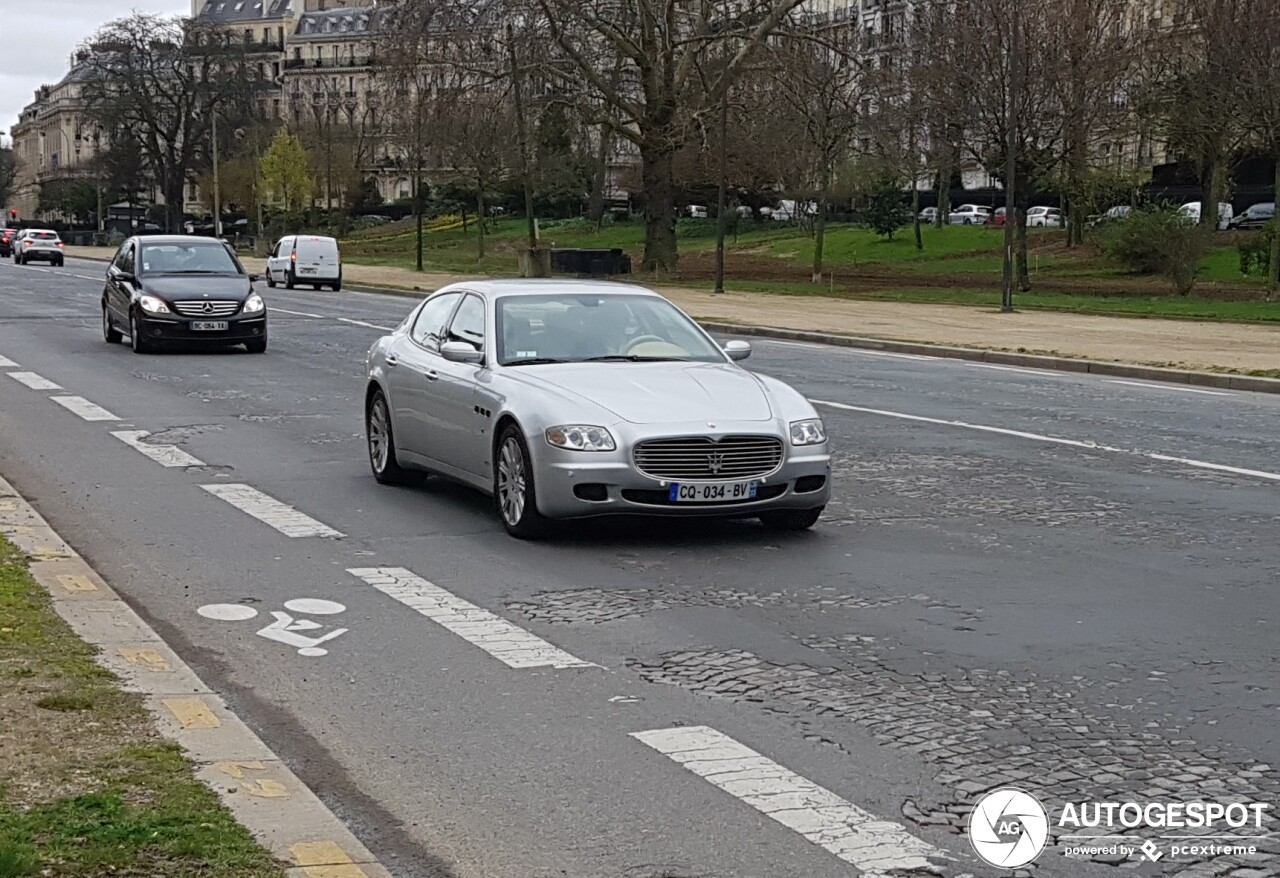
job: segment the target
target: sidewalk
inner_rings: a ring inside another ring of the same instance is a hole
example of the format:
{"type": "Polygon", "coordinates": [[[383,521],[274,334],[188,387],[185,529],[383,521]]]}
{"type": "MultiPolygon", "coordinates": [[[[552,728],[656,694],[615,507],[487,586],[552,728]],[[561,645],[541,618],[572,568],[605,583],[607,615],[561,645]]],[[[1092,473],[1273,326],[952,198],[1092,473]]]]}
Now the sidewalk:
{"type": "MultiPolygon", "coordinates": [[[[1244,372],[1280,369],[1280,326],[1070,314],[1064,312],[1030,311],[1005,314],[990,310],[965,306],[788,296],[732,291],[719,296],[703,290],[661,286],[661,292],[699,320],[941,345],[969,347],[1188,369],[1220,369],[1244,372]]],[[[404,268],[345,264],[345,279],[351,285],[428,292],[464,276],[435,273],[418,273],[404,268]]],[[[68,247],[68,256],[106,259],[110,252],[105,248],[68,247]]],[[[249,270],[262,271],[263,259],[244,259],[249,270]]]]}

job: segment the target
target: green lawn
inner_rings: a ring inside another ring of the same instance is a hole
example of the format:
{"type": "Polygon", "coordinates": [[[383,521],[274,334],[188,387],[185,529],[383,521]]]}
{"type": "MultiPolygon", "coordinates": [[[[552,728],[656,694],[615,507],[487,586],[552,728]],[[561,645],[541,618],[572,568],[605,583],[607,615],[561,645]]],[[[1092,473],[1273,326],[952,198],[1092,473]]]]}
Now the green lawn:
{"type": "Polygon", "coordinates": [[[0,537],[0,743],[0,878],[53,875],[63,878],[97,878],[108,875],[175,878],[281,878],[283,870],[194,775],[178,746],[158,739],[139,698],[121,691],[112,675],[93,661],[94,649],[79,639],[50,608],[48,596],[28,575],[24,558],[0,537]]]}

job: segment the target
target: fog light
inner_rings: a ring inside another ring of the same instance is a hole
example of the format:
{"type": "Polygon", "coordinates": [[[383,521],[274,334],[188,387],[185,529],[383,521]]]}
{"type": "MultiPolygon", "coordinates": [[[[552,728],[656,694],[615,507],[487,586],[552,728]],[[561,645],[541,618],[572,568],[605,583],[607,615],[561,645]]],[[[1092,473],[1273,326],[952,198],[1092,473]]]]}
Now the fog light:
{"type": "Polygon", "coordinates": [[[593,483],[575,484],[574,493],[578,499],[595,502],[602,502],[608,500],[607,489],[604,484],[593,483]]]}
{"type": "Polygon", "coordinates": [[[797,479],[794,488],[794,493],[809,493],[819,490],[825,485],[826,477],[821,475],[805,476],[797,479]]]}
{"type": "Polygon", "coordinates": [[[159,327],[151,329],[151,334],[155,337],[159,337],[162,335],[162,331],[159,327]]]}

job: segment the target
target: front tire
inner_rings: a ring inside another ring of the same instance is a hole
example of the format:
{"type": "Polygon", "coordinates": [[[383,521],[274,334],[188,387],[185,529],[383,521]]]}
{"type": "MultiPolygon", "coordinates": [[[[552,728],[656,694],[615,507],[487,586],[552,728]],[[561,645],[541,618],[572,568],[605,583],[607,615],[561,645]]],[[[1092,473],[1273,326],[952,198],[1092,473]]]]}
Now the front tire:
{"type": "Polygon", "coordinates": [[[537,539],[547,534],[550,522],[537,509],[535,483],[527,445],[521,431],[513,424],[507,426],[500,435],[494,461],[494,478],[493,493],[498,513],[508,534],[519,539],[537,539]]]}
{"type": "Polygon", "coordinates": [[[266,282],[269,288],[275,288],[277,285],[273,277],[269,268],[265,272],[265,276],[266,282]]]}
{"type": "Polygon", "coordinates": [[[245,343],[245,346],[249,354],[261,354],[266,352],[268,345],[267,338],[252,340],[245,343]]]}
{"type": "Polygon", "coordinates": [[[780,532],[795,532],[809,529],[817,523],[825,507],[817,507],[803,510],[777,510],[762,513],[759,517],[762,523],[767,529],[780,532]]]}
{"type": "Polygon", "coordinates": [[[376,390],[366,410],[366,428],[367,444],[372,472],[376,481],[384,485],[403,485],[412,483],[415,479],[416,474],[400,466],[397,461],[393,428],[389,408],[385,396],[381,390],[376,390]]]}
{"type": "Polygon", "coordinates": [[[104,339],[107,344],[119,344],[122,340],[122,335],[120,331],[115,328],[111,321],[108,309],[104,303],[102,310],[103,312],[103,329],[104,339]]]}
{"type": "Polygon", "coordinates": [[[145,354],[150,353],[153,349],[152,344],[143,337],[139,321],[136,313],[130,315],[130,336],[131,348],[135,354],[145,354]]]}

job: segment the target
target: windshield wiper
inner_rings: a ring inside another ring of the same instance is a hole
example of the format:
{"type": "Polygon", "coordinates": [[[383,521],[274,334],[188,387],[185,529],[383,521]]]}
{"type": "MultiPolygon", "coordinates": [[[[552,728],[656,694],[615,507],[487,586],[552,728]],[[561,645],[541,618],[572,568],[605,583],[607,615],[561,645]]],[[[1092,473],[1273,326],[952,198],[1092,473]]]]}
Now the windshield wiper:
{"type": "Polygon", "coordinates": [[[565,363],[570,361],[562,359],[543,357],[532,357],[513,360],[502,363],[502,365],[507,366],[533,365],[540,364],[552,364],[565,363]]]}
{"type": "Polygon", "coordinates": [[[586,358],[581,362],[605,362],[609,361],[626,362],[658,362],[687,361],[687,358],[677,357],[630,355],[606,355],[586,358]]]}

